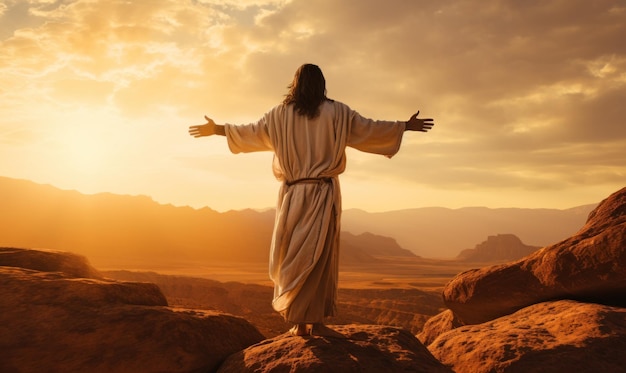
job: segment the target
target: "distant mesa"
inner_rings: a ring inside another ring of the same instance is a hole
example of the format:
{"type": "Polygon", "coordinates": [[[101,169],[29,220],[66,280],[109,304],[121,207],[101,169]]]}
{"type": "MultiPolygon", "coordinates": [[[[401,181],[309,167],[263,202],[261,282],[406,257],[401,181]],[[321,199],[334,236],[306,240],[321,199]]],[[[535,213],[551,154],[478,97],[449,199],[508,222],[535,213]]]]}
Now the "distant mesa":
{"type": "Polygon", "coordinates": [[[455,259],[468,262],[506,262],[520,259],[540,249],[540,247],[525,245],[518,237],[513,234],[500,234],[489,236],[486,241],[476,245],[475,248],[463,250],[455,259]]]}

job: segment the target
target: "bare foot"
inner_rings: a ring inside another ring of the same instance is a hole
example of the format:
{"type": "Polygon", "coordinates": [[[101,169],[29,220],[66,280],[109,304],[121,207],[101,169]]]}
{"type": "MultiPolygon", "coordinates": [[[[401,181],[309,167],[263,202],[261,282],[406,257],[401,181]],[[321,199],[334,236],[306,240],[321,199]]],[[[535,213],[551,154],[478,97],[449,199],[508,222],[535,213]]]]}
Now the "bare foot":
{"type": "Polygon", "coordinates": [[[293,336],[302,336],[311,335],[310,330],[307,325],[308,324],[301,323],[294,325],[289,331],[289,333],[293,336]]]}
{"type": "Polygon", "coordinates": [[[342,339],[346,339],[348,338],[344,335],[330,328],[322,323],[316,323],[312,325],[311,331],[311,335],[314,336],[320,336],[334,338],[342,339]]]}

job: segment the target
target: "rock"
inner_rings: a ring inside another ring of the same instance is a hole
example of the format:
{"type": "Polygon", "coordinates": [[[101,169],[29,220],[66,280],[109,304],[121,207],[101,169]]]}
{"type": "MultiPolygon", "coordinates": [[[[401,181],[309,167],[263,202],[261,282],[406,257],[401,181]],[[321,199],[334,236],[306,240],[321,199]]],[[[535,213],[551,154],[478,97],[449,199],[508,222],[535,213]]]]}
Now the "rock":
{"type": "Polygon", "coordinates": [[[497,262],[518,260],[540,249],[540,247],[526,245],[516,236],[512,234],[500,234],[493,236],[488,236],[487,240],[475,246],[475,248],[463,250],[456,258],[458,260],[472,262],[497,262]]]}
{"type": "Polygon", "coordinates": [[[424,325],[423,329],[417,336],[420,341],[427,346],[433,342],[438,336],[446,332],[454,329],[462,325],[451,310],[446,310],[430,318],[424,325]]]}
{"type": "Polygon", "coordinates": [[[341,339],[318,337],[293,337],[286,334],[261,342],[231,356],[224,362],[218,371],[219,373],[274,372],[373,372],[453,372],[432,357],[430,352],[412,335],[408,331],[394,327],[359,325],[346,325],[332,327],[349,338],[341,339]]]}
{"type": "Polygon", "coordinates": [[[556,244],[544,248],[517,262],[471,270],[458,275],[445,286],[443,296],[445,305],[454,312],[460,322],[464,324],[478,324],[509,314],[527,306],[549,300],[560,299],[571,299],[626,307],[626,187],[600,203],[596,209],[590,213],[587,223],[577,234],[556,244]]]}
{"type": "Polygon", "coordinates": [[[507,372],[572,372],[583,373],[608,372],[617,373],[626,371],[626,308],[622,308],[567,300],[562,300],[532,305],[514,313],[480,325],[463,326],[443,334],[431,343],[428,347],[435,357],[458,373],[507,372]]]}
{"type": "Polygon", "coordinates": [[[46,272],[62,272],[72,277],[93,278],[102,278],[101,274],[88,263],[87,259],[82,256],[72,253],[41,249],[34,250],[19,248],[0,247],[0,266],[4,266],[17,267],[46,272]]]}
{"type": "MultiPolygon", "coordinates": [[[[209,311],[195,311],[168,307],[165,298],[156,285],[148,283],[134,283],[100,279],[77,277],[55,270],[63,266],[59,263],[47,263],[46,268],[55,268],[54,273],[0,265],[0,371],[5,372],[165,372],[213,372],[226,357],[262,340],[263,336],[244,319],[222,313],[209,311]]],[[[63,261],[72,254],[58,253],[46,257],[51,261],[63,261]]],[[[25,250],[20,255],[38,257],[43,255],[35,250],[25,250]]]]}
{"type": "Polygon", "coordinates": [[[119,304],[158,306],[168,306],[166,299],[155,284],[145,283],[122,282],[107,280],[81,279],[67,276],[59,272],[48,273],[11,267],[0,267],[1,275],[0,280],[2,299],[6,304],[49,305],[68,307],[86,307],[107,306],[119,304]]]}

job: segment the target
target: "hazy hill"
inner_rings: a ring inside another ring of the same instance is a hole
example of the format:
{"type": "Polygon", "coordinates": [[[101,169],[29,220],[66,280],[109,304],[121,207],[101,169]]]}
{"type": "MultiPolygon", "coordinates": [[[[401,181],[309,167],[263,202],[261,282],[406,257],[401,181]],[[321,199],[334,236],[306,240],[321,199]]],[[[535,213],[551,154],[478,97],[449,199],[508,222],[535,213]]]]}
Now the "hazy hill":
{"type": "Polygon", "coordinates": [[[93,258],[95,266],[121,264],[130,261],[158,261],[162,258],[174,257],[179,261],[190,260],[208,256],[217,260],[235,259],[246,260],[266,260],[267,254],[259,244],[259,237],[269,237],[273,213],[260,213],[252,211],[230,212],[221,214],[208,208],[197,210],[191,208],[157,204],[148,197],[106,194],[84,195],[74,191],[67,191],[26,181],[0,178],[0,204],[4,212],[0,217],[0,240],[1,244],[25,247],[40,247],[70,250],[93,258]]]}
{"type": "Polygon", "coordinates": [[[369,232],[365,232],[358,235],[343,231],[341,236],[346,242],[356,246],[362,254],[370,256],[384,256],[407,257],[417,257],[414,253],[409,250],[403,248],[398,244],[396,240],[390,237],[377,235],[369,232]]]}
{"type": "Polygon", "coordinates": [[[376,213],[370,213],[356,209],[350,209],[343,212],[342,228],[353,233],[371,232],[395,238],[400,246],[411,251],[420,256],[431,258],[454,258],[463,250],[478,242],[482,242],[485,237],[507,233],[515,234],[526,244],[534,246],[546,246],[566,238],[577,232],[584,224],[589,213],[597,204],[591,204],[563,210],[555,209],[538,209],[504,208],[493,209],[482,207],[472,207],[453,209],[436,207],[411,209],[376,213]]]}
{"type": "Polygon", "coordinates": [[[457,257],[458,260],[475,262],[504,262],[518,260],[538,250],[541,247],[525,245],[517,236],[511,234],[500,234],[493,236],[489,236],[486,241],[476,245],[475,248],[463,250],[457,257]]]}
{"type": "MultiPolygon", "coordinates": [[[[252,210],[234,211],[220,213],[208,208],[198,209],[159,204],[147,197],[107,194],[86,195],[28,181],[0,177],[0,205],[3,212],[0,216],[0,245],[23,247],[37,247],[72,251],[89,257],[97,267],[121,268],[148,268],[152,265],[182,265],[210,263],[267,263],[274,219],[274,210],[260,212],[252,210]]],[[[341,265],[349,265],[375,261],[372,255],[404,256],[408,254],[392,239],[381,237],[368,233],[365,238],[345,233],[342,238],[341,265]]]]}

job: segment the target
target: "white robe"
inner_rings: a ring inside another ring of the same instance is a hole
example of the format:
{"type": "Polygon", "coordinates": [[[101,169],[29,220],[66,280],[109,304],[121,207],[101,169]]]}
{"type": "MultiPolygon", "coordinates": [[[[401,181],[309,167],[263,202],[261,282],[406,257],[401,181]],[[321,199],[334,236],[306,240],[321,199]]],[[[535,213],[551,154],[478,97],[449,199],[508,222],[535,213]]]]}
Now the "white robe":
{"type": "Polygon", "coordinates": [[[273,172],[278,180],[284,181],[279,192],[274,230],[271,244],[269,274],[275,285],[273,307],[287,320],[294,323],[313,323],[322,322],[324,317],[334,315],[338,280],[338,259],[341,205],[341,198],[338,175],[345,170],[346,162],[345,147],[349,146],[365,152],[375,153],[391,157],[399,150],[406,122],[376,121],[363,117],[343,103],[329,100],[321,104],[319,117],[312,119],[296,114],[293,105],[278,105],[263,116],[258,122],[245,125],[225,125],[228,146],[233,153],[261,151],[274,151],[273,172]],[[290,186],[285,182],[306,178],[316,178],[331,177],[331,182],[315,182],[297,183],[290,186]]]}

